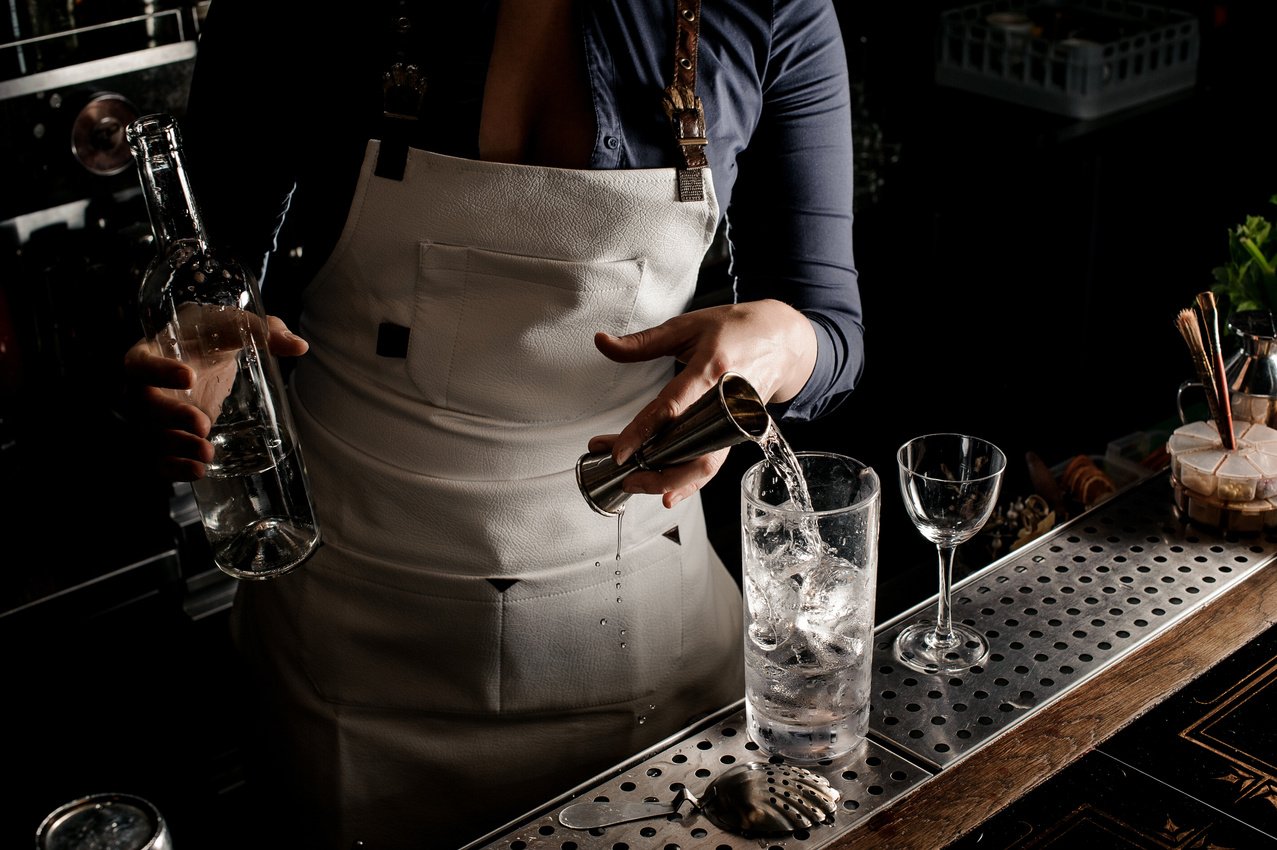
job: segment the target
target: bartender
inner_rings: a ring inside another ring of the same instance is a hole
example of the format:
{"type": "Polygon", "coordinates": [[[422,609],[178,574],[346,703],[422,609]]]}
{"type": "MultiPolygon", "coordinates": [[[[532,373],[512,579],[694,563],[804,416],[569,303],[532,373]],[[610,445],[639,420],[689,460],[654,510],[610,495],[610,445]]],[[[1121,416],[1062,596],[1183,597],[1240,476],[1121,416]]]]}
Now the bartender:
{"type": "MultiPolygon", "coordinates": [[[[185,129],[193,185],[213,240],[264,262],[278,244],[301,245],[301,273],[263,272],[265,298],[280,306],[270,341],[276,355],[296,355],[289,388],[325,541],[304,567],[278,580],[240,584],[232,614],[235,639],[258,678],[271,774],[254,792],[269,801],[288,847],[384,850],[454,847],[476,838],[743,695],[740,590],[708,543],[698,490],[721,465],[726,452],[627,479],[630,499],[622,523],[591,511],[575,485],[574,463],[583,451],[610,448],[620,461],[730,369],[749,379],[781,422],[822,416],[850,392],[862,369],[862,318],[851,244],[853,150],[845,52],[831,0],[591,0],[492,0],[477,3],[367,2],[335,15],[310,4],[217,0],[206,16],[185,129]],[[703,259],[726,220],[736,303],[688,312],[703,259]]],[[[159,391],[191,386],[187,367],[149,355],[139,343],[125,361],[156,427],[155,451],[170,479],[197,479],[211,456],[207,416],[159,391]]]]}

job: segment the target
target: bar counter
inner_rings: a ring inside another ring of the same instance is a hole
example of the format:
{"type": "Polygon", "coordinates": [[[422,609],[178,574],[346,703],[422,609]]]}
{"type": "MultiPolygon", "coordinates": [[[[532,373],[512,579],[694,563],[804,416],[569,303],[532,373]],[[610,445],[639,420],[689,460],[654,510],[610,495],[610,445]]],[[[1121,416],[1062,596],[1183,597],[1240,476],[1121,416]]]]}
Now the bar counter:
{"type": "Polygon", "coordinates": [[[720,829],[699,812],[684,805],[681,816],[659,817],[590,830],[567,829],[556,820],[559,810],[579,800],[672,802],[683,785],[699,796],[713,777],[734,763],[770,760],[746,736],[743,700],[470,845],[465,850],[636,850],[782,848],[876,848],[938,850],[958,840],[1074,763],[1277,622],[1277,571],[1265,568],[1277,554],[1277,534],[1226,535],[1181,521],[1174,511],[1169,473],[1162,471],[1129,485],[1102,503],[972,574],[953,588],[954,619],[976,626],[990,638],[991,654],[985,666],[958,677],[917,674],[894,662],[890,647],[898,629],[934,608],[934,597],[876,627],[870,732],[856,752],[812,767],[841,792],[833,822],[778,836],[743,836],[720,829]]]}

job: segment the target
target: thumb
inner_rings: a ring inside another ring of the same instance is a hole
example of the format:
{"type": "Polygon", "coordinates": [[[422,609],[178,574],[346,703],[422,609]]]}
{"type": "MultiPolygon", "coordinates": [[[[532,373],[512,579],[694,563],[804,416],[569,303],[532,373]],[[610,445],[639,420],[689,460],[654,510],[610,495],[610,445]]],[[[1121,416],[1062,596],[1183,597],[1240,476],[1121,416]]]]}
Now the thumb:
{"type": "Polygon", "coordinates": [[[677,342],[667,322],[657,326],[621,336],[617,336],[604,332],[596,332],[594,339],[595,345],[606,357],[617,362],[636,362],[649,360],[676,353],[677,342]]]}
{"type": "Polygon", "coordinates": [[[272,354],[279,356],[299,356],[306,353],[309,347],[308,342],[294,333],[284,321],[272,315],[267,317],[269,333],[268,346],[272,354]]]}

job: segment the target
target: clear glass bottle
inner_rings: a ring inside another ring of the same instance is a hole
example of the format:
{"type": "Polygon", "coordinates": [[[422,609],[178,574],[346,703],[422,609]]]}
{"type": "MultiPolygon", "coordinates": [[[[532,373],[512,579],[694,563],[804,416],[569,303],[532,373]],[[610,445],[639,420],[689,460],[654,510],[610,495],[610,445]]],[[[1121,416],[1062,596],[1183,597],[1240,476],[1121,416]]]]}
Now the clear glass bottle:
{"type": "Polygon", "coordinates": [[[195,386],[182,394],[209,415],[214,456],[203,477],[192,485],[215,562],[222,571],[241,579],[268,579],[287,573],[306,560],[319,543],[320,536],[301,451],[292,420],[279,367],[267,346],[267,322],[256,278],[248,268],[209,243],[185,167],[179,129],[173,116],[155,113],[130,123],[126,136],[138,168],[155,239],[156,254],[146,271],[138,298],[144,335],[156,353],[187,363],[195,371],[195,386]]]}

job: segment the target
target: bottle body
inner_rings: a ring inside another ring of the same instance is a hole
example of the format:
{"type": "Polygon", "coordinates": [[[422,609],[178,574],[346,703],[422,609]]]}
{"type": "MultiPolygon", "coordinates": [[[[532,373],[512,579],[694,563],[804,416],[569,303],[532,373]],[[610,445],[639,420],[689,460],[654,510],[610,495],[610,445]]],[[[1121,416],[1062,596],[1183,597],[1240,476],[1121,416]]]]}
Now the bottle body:
{"type": "MultiPolygon", "coordinates": [[[[195,375],[191,390],[170,392],[201,409],[212,422],[209,438],[215,452],[204,477],[192,485],[216,566],[237,579],[265,579],[285,574],[304,562],[318,545],[320,537],[301,448],[297,439],[278,362],[269,352],[266,316],[256,278],[247,267],[208,244],[183,169],[175,126],[166,127],[167,141],[133,139],[150,127],[136,126],[129,131],[150,203],[158,250],[144,276],[139,296],[143,333],[154,353],[186,363],[195,375]],[[170,206],[188,206],[174,213],[170,206]]],[[[136,122],[156,121],[154,115],[136,122]]]]}

